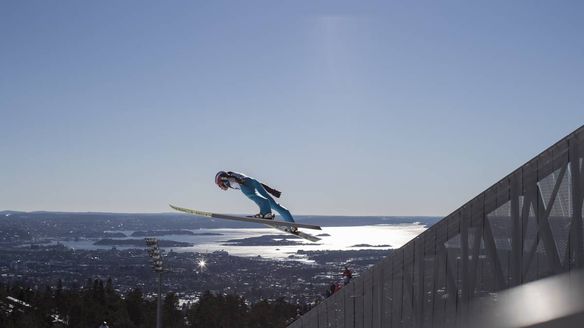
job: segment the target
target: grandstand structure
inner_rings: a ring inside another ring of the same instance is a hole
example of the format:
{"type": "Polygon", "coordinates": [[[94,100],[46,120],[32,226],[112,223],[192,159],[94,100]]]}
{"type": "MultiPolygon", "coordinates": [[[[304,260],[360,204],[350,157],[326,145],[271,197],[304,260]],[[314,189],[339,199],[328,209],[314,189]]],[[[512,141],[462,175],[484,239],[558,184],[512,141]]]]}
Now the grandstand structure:
{"type": "Polygon", "coordinates": [[[472,311],[476,300],[485,299],[496,300],[500,292],[526,283],[584,267],[583,219],[584,181],[584,125],[520,167],[400,248],[294,322],[288,327],[295,328],[352,327],[464,327],[463,318],[472,311]]]}

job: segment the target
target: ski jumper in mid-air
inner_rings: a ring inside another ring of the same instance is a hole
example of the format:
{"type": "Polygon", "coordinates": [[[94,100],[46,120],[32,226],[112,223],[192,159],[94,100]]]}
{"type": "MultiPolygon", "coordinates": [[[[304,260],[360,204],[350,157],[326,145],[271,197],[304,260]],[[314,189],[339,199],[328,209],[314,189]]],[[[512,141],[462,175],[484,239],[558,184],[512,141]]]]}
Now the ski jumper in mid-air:
{"type": "MultiPolygon", "coordinates": [[[[278,212],[286,222],[294,222],[294,219],[289,211],[274,200],[271,195],[279,199],[281,192],[270,187],[262,183],[255,179],[240,173],[228,171],[219,171],[215,177],[215,182],[222,190],[235,189],[240,189],[244,195],[256,203],[259,208],[260,212],[253,217],[257,218],[268,219],[272,220],[276,216],[270,211],[274,210],[278,212]]],[[[295,232],[298,229],[295,227],[291,227],[291,231],[295,232]]]]}

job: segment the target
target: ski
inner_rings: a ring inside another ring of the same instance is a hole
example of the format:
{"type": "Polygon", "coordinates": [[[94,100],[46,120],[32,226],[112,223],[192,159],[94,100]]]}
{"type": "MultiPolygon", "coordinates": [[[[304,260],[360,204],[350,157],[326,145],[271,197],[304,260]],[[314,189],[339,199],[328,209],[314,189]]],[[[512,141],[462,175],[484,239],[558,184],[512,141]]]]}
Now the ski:
{"type": "Polygon", "coordinates": [[[317,242],[321,240],[321,239],[315,236],[300,231],[292,232],[285,228],[280,226],[274,226],[274,228],[275,228],[286,233],[292,234],[312,242],[317,242]]]}
{"type": "Polygon", "coordinates": [[[219,219],[223,219],[256,223],[262,224],[277,228],[278,227],[293,227],[309,229],[317,230],[321,230],[321,226],[292,222],[271,220],[231,215],[221,214],[197,210],[185,208],[180,207],[169,204],[169,206],[175,210],[182,212],[200,216],[219,219]]]}

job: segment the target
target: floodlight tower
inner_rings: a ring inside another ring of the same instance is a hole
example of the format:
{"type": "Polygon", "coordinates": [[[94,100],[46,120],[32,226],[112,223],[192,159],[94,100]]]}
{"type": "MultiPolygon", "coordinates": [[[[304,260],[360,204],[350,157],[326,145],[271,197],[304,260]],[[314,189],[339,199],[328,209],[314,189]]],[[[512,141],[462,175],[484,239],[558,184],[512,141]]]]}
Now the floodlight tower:
{"type": "Polygon", "coordinates": [[[158,286],[157,309],[157,328],[162,328],[161,315],[162,304],[161,299],[161,286],[162,274],[164,270],[163,265],[162,257],[160,251],[157,238],[145,238],[146,245],[148,246],[148,253],[151,258],[152,267],[154,272],[158,273],[158,286]]]}

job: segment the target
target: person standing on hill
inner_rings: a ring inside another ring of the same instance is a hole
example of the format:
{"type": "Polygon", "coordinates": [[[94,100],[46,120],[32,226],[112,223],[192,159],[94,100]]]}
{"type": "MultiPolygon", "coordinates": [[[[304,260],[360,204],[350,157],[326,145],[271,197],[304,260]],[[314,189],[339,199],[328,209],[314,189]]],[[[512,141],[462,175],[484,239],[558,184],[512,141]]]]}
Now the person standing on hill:
{"type": "MultiPolygon", "coordinates": [[[[266,185],[253,178],[247,176],[241,173],[229,171],[219,171],[215,177],[215,182],[219,188],[223,190],[234,189],[240,189],[244,195],[254,202],[259,208],[259,213],[252,217],[257,218],[273,220],[276,216],[272,213],[272,209],[278,212],[286,222],[295,222],[291,214],[287,209],[276,202],[272,196],[278,198],[281,196],[281,192],[266,185]]],[[[294,227],[287,228],[292,232],[296,232],[298,228],[294,227]]]]}
{"type": "Polygon", "coordinates": [[[344,269],[342,274],[343,278],[343,284],[346,285],[351,281],[352,277],[352,273],[350,269],[346,266],[344,266],[344,269]]]}

